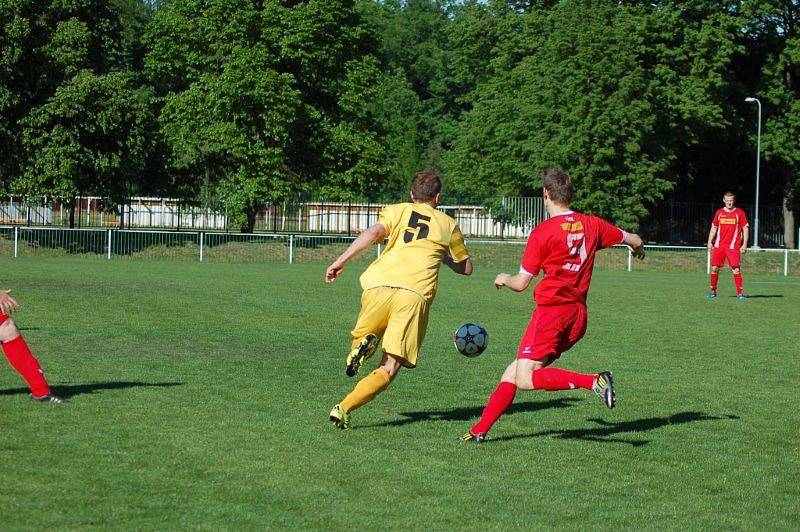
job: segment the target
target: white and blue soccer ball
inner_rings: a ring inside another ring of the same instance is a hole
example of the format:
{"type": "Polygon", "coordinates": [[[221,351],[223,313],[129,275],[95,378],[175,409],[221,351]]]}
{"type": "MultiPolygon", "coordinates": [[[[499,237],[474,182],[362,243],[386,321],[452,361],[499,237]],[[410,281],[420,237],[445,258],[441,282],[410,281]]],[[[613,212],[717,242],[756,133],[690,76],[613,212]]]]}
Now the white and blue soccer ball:
{"type": "Polygon", "coordinates": [[[463,355],[467,357],[476,357],[482,353],[486,348],[488,344],[488,334],[485,328],[480,324],[470,322],[462,325],[456,330],[453,336],[454,344],[457,350],[463,355]]]}

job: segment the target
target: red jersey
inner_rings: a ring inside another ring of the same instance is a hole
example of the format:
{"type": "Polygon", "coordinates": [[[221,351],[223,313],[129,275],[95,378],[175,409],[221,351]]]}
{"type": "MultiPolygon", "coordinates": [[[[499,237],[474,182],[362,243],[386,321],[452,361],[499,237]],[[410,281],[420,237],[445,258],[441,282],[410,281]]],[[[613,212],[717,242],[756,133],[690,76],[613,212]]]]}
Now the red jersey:
{"type": "Polygon", "coordinates": [[[749,225],[747,217],[744,211],[737,207],[729,211],[724,207],[717,210],[712,221],[712,226],[718,229],[717,231],[714,243],[715,248],[739,249],[742,244],[741,237],[743,228],[749,225]]]}
{"type": "Polygon", "coordinates": [[[553,217],[539,224],[530,234],[521,265],[521,270],[536,277],[540,270],[544,270],[544,278],[535,286],[534,297],[537,304],[541,306],[580,302],[585,304],[593,270],[595,254],[598,250],[619,244],[624,240],[625,232],[600,218],[576,212],[569,211],[553,217]]]}

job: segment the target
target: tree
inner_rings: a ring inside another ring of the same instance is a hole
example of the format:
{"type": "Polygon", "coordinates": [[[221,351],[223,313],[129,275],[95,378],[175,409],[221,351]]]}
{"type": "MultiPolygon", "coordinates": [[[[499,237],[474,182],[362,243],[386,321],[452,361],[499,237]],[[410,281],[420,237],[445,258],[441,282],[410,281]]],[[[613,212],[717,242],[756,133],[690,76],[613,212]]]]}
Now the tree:
{"type": "Polygon", "coordinates": [[[43,1],[7,0],[0,2],[0,155],[0,189],[8,191],[12,182],[19,174],[20,161],[19,136],[19,121],[38,98],[40,73],[44,61],[39,51],[47,40],[47,24],[44,15],[47,3],[43,1]]]}
{"type": "Polygon", "coordinates": [[[204,75],[187,89],[168,98],[161,115],[162,130],[171,151],[170,161],[173,169],[181,174],[199,177],[199,182],[192,180],[191,189],[195,191],[213,189],[227,205],[233,224],[240,225],[243,231],[252,231],[258,207],[266,201],[275,201],[288,195],[291,190],[291,182],[285,177],[288,163],[286,153],[291,137],[292,125],[298,114],[299,102],[297,91],[292,88],[290,76],[279,74],[269,67],[270,57],[262,45],[251,48],[236,48],[229,57],[220,76],[204,75]]]}
{"type": "Polygon", "coordinates": [[[800,186],[800,37],[797,32],[800,21],[800,3],[796,0],[766,0],[747,4],[743,14],[748,23],[744,39],[748,47],[760,61],[760,77],[754,84],[754,92],[762,100],[764,122],[763,126],[762,147],[765,162],[762,183],[769,184],[771,176],[776,176],[778,181],[775,187],[779,192],[783,209],[784,227],[784,240],[788,248],[796,247],[795,232],[795,213],[798,203],[798,190],[800,186]]]}
{"type": "Polygon", "coordinates": [[[150,94],[145,90],[134,88],[127,74],[119,72],[100,75],[85,70],[79,72],[66,83],[60,86],[46,103],[33,109],[22,122],[22,144],[25,156],[22,176],[14,184],[15,191],[34,196],[62,197],[70,207],[75,196],[92,194],[120,201],[127,197],[139,177],[150,146],[150,132],[153,128],[149,107],[150,94]]]}
{"type": "MultiPolygon", "coordinates": [[[[447,170],[463,193],[525,195],[538,194],[540,172],[551,165],[568,169],[577,180],[575,206],[613,219],[618,223],[635,229],[648,207],[674,187],[685,147],[697,143],[702,131],[725,127],[721,103],[715,91],[726,82],[723,75],[732,55],[734,35],[726,17],[716,19],[705,13],[693,20],[682,9],[620,6],[617,2],[589,2],[573,1],[548,9],[533,8],[523,14],[522,36],[511,41],[529,52],[507,71],[499,70],[493,79],[478,89],[474,108],[466,115],[451,153],[446,158],[447,170]],[[677,29],[669,27],[669,21],[681,21],[677,29]]],[[[497,60],[506,62],[514,55],[507,52],[497,60]]]]}
{"type": "Polygon", "coordinates": [[[395,128],[387,138],[379,98],[396,88],[382,72],[371,53],[372,39],[350,0],[295,2],[236,0],[176,0],[157,12],[147,35],[148,49],[145,64],[147,75],[164,101],[159,120],[168,149],[169,168],[188,194],[210,188],[224,199],[245,230],[252,230],[257,207],[265,202],[274,202],[296,193],[322,192],[331,197],[352,198],[381,186],[389,179],[388,143],[403,135],[395,128]]]}

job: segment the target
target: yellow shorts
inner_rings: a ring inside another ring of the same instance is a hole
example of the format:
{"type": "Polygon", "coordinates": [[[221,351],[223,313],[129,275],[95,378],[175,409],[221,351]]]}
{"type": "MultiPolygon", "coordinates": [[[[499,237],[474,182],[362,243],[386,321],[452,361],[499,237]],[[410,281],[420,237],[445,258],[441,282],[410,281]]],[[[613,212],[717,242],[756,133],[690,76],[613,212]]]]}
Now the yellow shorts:
{"type": "Polygon", "coordinates": [[[423,297],[410,290],[390,287],[377,287],[362,292],[362,306],[355,326],[351,333],[354,339],[353,348],[362,337],[370,332],[383,339],[382,352],[399,357],[403,366],[411,368],[416,367],[421,345],[427,330],[429,305],[423,297]]]}

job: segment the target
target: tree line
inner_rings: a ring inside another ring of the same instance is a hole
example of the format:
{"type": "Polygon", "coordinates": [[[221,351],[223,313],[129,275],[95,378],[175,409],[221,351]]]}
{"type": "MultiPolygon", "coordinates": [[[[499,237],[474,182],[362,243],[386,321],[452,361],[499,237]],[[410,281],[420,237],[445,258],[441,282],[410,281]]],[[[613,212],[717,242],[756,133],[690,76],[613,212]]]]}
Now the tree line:
{"type": "Polygon", "coordinates": [[[104,196],[116,202],[133,195],[165,195],[202,201],[223,200],[241,228],[251,231],[259,205],[301,195],[345,200],[366,197],[374,200],[403,198],[412,172],[425,167],[442,171],[448,194],[478,198],[538,194],[540,171],[554,165],[570,170],[578,182],[575,206],[634,229],[656,203],[670,199],[712,201],[731,188],[745,201],[753,201],[757,108],[744,97],[757,96],[763,105],[761,147],[762,201],[783,204],[787,242],[792,245],[800,170],[800,40],[797,35],[799,0],[724,1],[498,0],[481,1],[407,0],[0,0],[0,190],[35,197],[104,196]]]}

